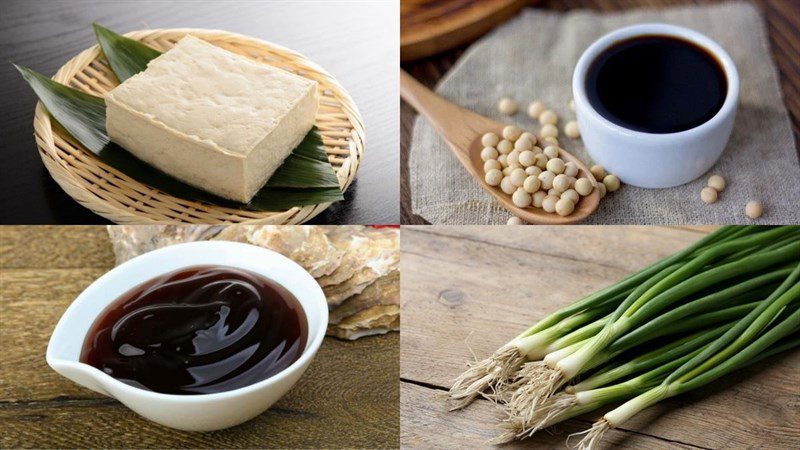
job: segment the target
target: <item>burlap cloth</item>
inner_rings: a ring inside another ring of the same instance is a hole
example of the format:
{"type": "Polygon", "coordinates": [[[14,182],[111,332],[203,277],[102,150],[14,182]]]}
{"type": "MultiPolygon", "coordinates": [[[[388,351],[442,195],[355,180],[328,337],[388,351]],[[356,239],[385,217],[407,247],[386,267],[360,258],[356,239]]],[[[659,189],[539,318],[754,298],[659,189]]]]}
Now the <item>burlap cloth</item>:
{"type": "MultiPolygon", "coordinates": [[[[709,174],[683,186],[655,190],[623,185],[621,189],[603,199],[598,209],[585,223],[612,224],[713,224],[754,223],[744,215],[744,206],[751,199],[762,200],[765,215],[755,223],[800,223],[800,167],[787,112],[783,104],[776,67],[771,58],[764,20],[755,8],[746,3],[731,3],[704,7],[685,7],[661,10],[641,10],[614,14],[578,11],[561,14],[528,9],[471,46],[438,86],[437,92],[451,101],[484,115],[538,132],[540,126],[524,114],[530,100],[541,99],[560,116],[561,144],[589,163],[581,142],[563,137],[563,124],[575,116],[567,106],[571,96],[572,69],[583,50],[599,36],[622,26],[646,22],[665,22],[684,26],[700,31],[720,43],[735,61],[741,80],[740,104],[732,137],[720,160],[709,172],[722,174],[729,184],[715,204],[705,205],[698,195],[709,174]],[[512,119],[500,115],[495,108],[498,99],[506,95],[516,99],[520,110],[512,119]]],[[[467,173],[425,119],[419,116],[415,123],[411,145],[410,166],[413,211],[432,223],[465,224],[504,224],[509,216],[467,173]]]]}

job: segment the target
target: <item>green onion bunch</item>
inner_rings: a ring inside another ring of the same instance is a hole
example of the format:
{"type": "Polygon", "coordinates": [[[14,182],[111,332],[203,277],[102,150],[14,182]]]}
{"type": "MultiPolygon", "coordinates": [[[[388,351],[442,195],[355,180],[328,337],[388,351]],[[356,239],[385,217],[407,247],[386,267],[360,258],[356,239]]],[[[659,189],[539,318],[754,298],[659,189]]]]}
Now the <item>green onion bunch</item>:
{"type": "Polygon", "coordinates": [[[612,403],[622,403],[588,429],[577,446],[582,449],[596,448],[606,431],[619,426],[640,411],[664,399],[704,386],[728,373],[800,344],[800,227],[728,226],[715,231],[687,248],[546,317],[510,341],[485,360],[473,363],[456,379],[448,394],[452,410],[464,407],[480,395],[497,403],[505,413],[501,433],[492,443],[503,443],[532,436],[537,431],[612,403]]]}

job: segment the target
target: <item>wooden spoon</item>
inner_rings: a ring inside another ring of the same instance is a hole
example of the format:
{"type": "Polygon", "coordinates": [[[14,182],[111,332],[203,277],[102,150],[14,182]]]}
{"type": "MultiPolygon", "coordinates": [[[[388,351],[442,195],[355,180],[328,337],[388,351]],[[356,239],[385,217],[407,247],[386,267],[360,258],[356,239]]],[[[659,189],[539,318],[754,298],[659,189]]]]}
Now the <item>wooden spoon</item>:
{"type": "MultiPolygon", "coordinates": [[[[483,169],[484,162],[479,155],[482,149],[481,136],[490,131],[501,135],[505,124],[485,117],[446,101],[422,85],[407,73],[401,69],[400,78],[401,97],[420,113],[427,118],[439,135],[443,137],[459,161],[486,191],[496,198],[505,209],[528,223],[553,225],[574,223],[583,220],[597,209],[600,199],[598,189],[594,190],[589,196],[583,197],[578,201],[572,214],[564,217],[534,207],[520,208],[514,205],[510,195],[505,194],[499,187],[494,187],[485,183],[483,169]]],[[[577,165],[580,175],[589,178],[593,185],[597,181],[581,161],[566,151],[561,150],[559,157],[566,162],[572,161],[577,165]]]]}

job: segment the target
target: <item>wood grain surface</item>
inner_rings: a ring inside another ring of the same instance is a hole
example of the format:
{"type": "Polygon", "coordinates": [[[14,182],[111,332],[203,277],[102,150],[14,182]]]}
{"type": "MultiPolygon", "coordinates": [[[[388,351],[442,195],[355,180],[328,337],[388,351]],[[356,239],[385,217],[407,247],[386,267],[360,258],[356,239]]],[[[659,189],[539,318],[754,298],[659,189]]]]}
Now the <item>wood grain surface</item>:
{"type": "Polygon", "coordinates": [[[481,36],[516,13],[531,0],[402,0],[401,5],[401,35],[400,40],[402,61],[411,60],[432,55],[452,48],[481,36]]]}
{"type": "MultiPolygon", "coordinates": [[[[706,228],[616,227],[515,227],[511,234],[505,226],[444,227],[440,226],[403,227],[401,240],[402,302],[403,322],[401,344],[401,446],[478,448],[497,433],[498,411],[488,401],[480,399],[462,411],[447,412],[442,396],[475,353],[479,359],[487,356],[534,322],[560,307],[621,279],[624,275],[671,254],[703,236],[706,228]]],[[[603,448],[798,448],[800,444],[800,351],[795,350],[731,375],[711,385],[650,407],[610,435],[603,448]]],[[[534,448],[562,448],[567,434],[587,429],[602,413],[595,412],[555,426],[555,435],[544,433],[515,445],[534,448]]]]}
{"type": "MultiPolygon", "coordinates": [[[[792,0],[752,0],[762,11],[766,19],[772,55],[779,69],[785,104],[789,111],[795,138],[795,147],[800,140],[800,59],[800,1],[792,0]]],[[[681,5],[710,3],[723,0],[545,0],[538,7],[558,11],[564,11],[577,8],[587,8],[599,11],[618,11],[634,8],[653,8],[677,6],[681,5]]],[[[400,165],[400,175],[401,223],[406,224],[427,224],[423,218],[413,214],[411,207],[411,193],[409,181],[409,147],[416,113],[406,102],[401,102],[400,165]]],[[[401,67],[424,84],[432,89],[463,53],[465,46],[453,50],[421,60],[403,63],[401,67]]]]}
{"type": "Polygon", "coordinates": [[[104,447],[153,448],[355,447],[376,448],[397,447],[399,436],[399,389],[397,381],[399,370],[399,335],[395,333],[348,342],[326,337],[315,359],[297,385],[271,409],[251,421],[230,429],[206,433],[183,432],[160,426],[139,417],[116,401],[80,387],[52,371],[45,362],[45,351],[49,337],[57,321],[70,302],[95,279],[113,266],[113,254],[104,227],[2,226],[0,230],[0,415],[0,448],[104,447]]]}
{"type": "Polygon", "coordinates": [[[399,224],[399,142],[398,127],[399,7],[397,1],[380,2],[309,0],[236,1],[108,0],[3,0],[0,19],[0,97],[3,101],[0,117],[4,163],[0,165],[0,224],[93,224],[107,222],[71,199],[51,178],[41,162],[33,136],[33,119],[36,96],[10,63],[14,62],[50,76],[74,55],[96,43],[90,24],[96,22],[119,32],[153,28],[199,28],[220,29],[251,36],[291,48],[323,67],[337,79],[353,98],[365,122],[366,138],[365,152],[354,183],[345,194],[345,200],[335,204],[312,220],[318,224],[399,224]]]}

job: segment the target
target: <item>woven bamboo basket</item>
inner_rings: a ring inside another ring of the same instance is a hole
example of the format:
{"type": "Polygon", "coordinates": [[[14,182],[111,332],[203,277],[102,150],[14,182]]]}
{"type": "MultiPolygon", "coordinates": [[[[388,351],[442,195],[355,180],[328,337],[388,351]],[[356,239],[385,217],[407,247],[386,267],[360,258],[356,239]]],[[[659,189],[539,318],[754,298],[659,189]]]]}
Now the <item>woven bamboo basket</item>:
{"type": "MultiPolygon", "coordinates": [[[[38,103],[34,119],[35,137],[41,158],[53,178],[68,194],[83,206],[116,223],[125,224],[168,223],[242,223],[297,224],[306,222],[328,207],[331,203],[294,207],[285,211],[266,212],[222,207],[211,204],[175,197],[138,182],[99,160],[59,127],[54,127],[43,105],[38,103]]],[[[351,97],[337,81],[322,68],[298,53],[286,48],[257,39],[219,30],[193,29],[154,29],[129,32],[126,36],[144,43],[160,51],[166,51],[187,34],[192,34],[222,48],[258,61],[290,71],[319,83],[320,106],[315,123],[321,135],[328,158],[335,171],[343,191],[348,188],[356,174],[365,146],[364,123],[351,97]]],[[[79,54],[62,66],[52,79],[61,83],[101,97],[119,83],[99,48],[95,45],[79,54]]]]}

